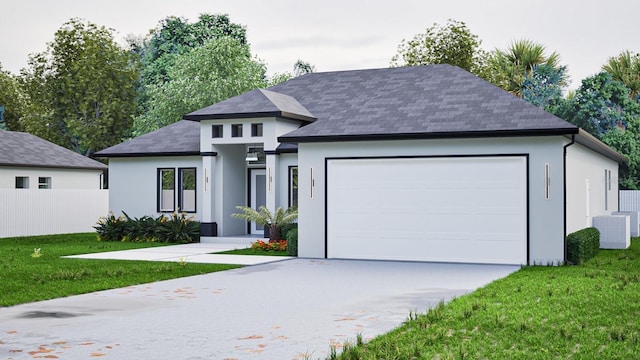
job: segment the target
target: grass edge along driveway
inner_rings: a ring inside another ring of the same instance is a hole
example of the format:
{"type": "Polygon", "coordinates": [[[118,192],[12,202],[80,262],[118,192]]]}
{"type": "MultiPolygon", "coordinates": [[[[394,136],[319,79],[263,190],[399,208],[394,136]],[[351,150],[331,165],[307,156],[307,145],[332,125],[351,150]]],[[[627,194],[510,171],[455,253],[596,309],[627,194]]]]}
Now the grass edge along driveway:
{"type": "Polygon", "coordinates": [[[181,263],[120,260],[97,260],[61,258],[60,256],[161,246],[170,244],[131,242],[99,242],[95,233],[36,236],[0,239],[0,307],[75,295],[140,284],[231,269],[241,267],[236,265],[181,263]],[[40,249],[40,256],[36,255],[36,249],[40,249]]]}
{"type": "Polygon", "coordinates": [[[525,267],[507,277],[494,282],[474,292],[432,309],[425,314],[411,314],[403,325],[364,344],[360,341],[333,352],[330,359],[548,359],[640,359],[640,238],[634,238],[628,250],[601,250],[598,256],[580,266],[543,267],[539,266],[525,267]]]}

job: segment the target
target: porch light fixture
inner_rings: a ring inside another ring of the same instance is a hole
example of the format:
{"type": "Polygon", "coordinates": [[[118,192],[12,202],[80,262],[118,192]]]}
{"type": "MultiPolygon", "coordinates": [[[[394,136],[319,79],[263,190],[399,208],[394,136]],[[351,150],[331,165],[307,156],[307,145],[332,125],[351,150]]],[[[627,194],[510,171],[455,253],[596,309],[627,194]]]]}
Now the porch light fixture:
{"type": "Polygon", "coordinates": [[[253,149],[249,149],[249,150],[247,153],[245,161],[247,162],[258,161],[258,152],[253,151],[253,149]]]}

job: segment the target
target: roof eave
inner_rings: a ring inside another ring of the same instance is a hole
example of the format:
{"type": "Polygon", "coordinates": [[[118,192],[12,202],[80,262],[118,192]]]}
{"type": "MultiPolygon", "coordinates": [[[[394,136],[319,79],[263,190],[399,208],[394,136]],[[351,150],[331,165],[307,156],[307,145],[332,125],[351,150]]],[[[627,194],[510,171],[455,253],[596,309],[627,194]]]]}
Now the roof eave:
{"type": "Polygon", "coordinates": [[[578,134],[580,128],[574,127],[567,128],[543,129],[507,130],[476,131],[456,132],[405,133],[387,134],[367,134],[345,135],[309,136],[289,136],[285,135],[278,137],[278,142],[297,143],[330,142],[359,141],[386,140],[408,140],[431,139],[464,138],[508,137],[539,136],[567,135],[578,134]]]}
{"type": "Polygon", "coordinates": [[[190,115],[188,114],[183,116],[184,120],[194,121],[213,120],[239,119],[256,118],[277,117],[306,122],[312,122],[316,120],[316,118],[294,113],[279,111],[272,111],[268,112],[255,112],[235,113],[213,114],[202,114],[190,115]]]}
{"type": "Polygon", "coordinates": [[[201,155],[200,151],[190,151],[188,152],[147,152],[143,153],[141,152],[119,153],[95,153],[93,157],[104,158],[114,158],[137,157],[149,157],[172,156],[188,156],[201,155]]]}
{"type": "Polygon", "coordinates": [[[579,132],[575,138],[576,142],[598,153],[619,163],[626,164],[628,163],[628,159],[624,156],[617,152],[607,145],[595,137],[584,130],[579,128],[579,132]]]}
{"type": "Polygon", "coordinates": [[[14,167],[27,168],[41,168],[58,169],[81,170],[98,170],[103,171],[108,169],[108,165],[98,166],[78,166],[62,165],[40,164],[24,164],[4,163],[0,163],[0,166],[14,167]]]}

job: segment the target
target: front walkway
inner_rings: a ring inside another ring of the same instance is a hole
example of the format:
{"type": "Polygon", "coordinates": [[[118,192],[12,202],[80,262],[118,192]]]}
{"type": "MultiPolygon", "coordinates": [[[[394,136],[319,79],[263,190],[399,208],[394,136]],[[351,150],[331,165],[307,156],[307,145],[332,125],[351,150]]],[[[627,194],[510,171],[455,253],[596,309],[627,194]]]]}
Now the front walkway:
{"type": "Polygon", "coordinates": [[[118,251],[66,256],[68,258],[95,259],[130,260],[162,261],[173,262],[206,263],[244,265],[255,265],[269,263],[289,259],[292,257],[274,256],[242,255],[220,254],[211,254],[225,251],[245,248],[249,246],[251,242],[256,240],[255,237],[239,237],[235,238],[219,238],[221,242],[201,243],[186,244],[118,251]]]}

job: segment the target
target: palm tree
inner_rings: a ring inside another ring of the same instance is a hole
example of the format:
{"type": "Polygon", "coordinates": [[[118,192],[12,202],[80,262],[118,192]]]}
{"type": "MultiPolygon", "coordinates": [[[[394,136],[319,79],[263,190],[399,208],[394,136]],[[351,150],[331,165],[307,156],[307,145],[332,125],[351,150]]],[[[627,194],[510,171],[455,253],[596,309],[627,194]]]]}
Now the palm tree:
{"type": "MultiPolygon", "coordinates": [[[[546,55],[544,46],[527,39],[514,41],[506,50],[495,49],[489,61],[490,71],[489,81],[509,92],[517,96],[522,97],[522,87],[524,80],[527,75],[531,75],[536,66],[541,65],[546,65],[556,69],[560,67],[559,61],[560,57],[556,52],[546,55]]],[[[563,78],[563,83],[567,80],[563,78]]]]}
{"type": "Polygon", "coordinates": [[[616,57],[610,57],[605,65],[602,66],[602,70],[610,74],[614,80],[622,82],[630,91],[629,95],[633,100],[640,95],[640,54],[634,54],[629,51],[624,51],[616,57]]]}
{"type": "Polygon", "coordinates": [[[281,240],[280,230],[282,226],[295,222],[298,216],[298,212],[296,208],[292,207],[285,209],[279,206],[273,214],[264,206],[260,206],[258,210],[245,206],[235,206],[240,211],[231,215],[232,217],[250,222],[254,222],[262,226],[270,226],[270,242],[278,240],[281,240]]]}

